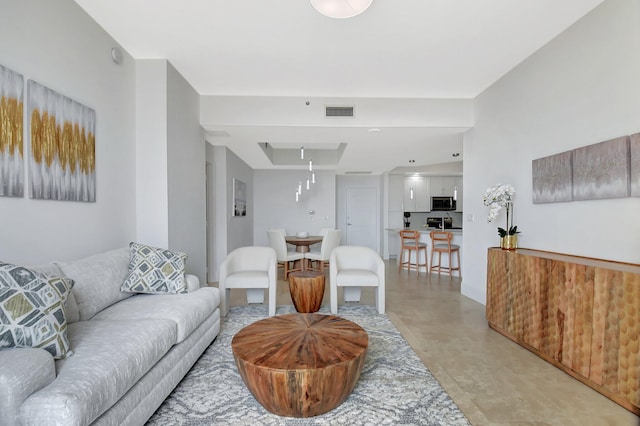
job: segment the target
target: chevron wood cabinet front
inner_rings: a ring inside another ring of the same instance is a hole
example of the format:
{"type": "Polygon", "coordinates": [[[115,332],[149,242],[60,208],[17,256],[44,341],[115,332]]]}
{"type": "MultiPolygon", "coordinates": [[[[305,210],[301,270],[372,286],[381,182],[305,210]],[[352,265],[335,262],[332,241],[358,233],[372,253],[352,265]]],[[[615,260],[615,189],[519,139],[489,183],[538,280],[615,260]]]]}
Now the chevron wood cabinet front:
{"type": "Polygon", "coordinates": [[[640,265],[622,263],[527,249],[507,250],[491,247],[488,251],[486,316],[490,327],[636,414],[640,415],[640,265]]]}

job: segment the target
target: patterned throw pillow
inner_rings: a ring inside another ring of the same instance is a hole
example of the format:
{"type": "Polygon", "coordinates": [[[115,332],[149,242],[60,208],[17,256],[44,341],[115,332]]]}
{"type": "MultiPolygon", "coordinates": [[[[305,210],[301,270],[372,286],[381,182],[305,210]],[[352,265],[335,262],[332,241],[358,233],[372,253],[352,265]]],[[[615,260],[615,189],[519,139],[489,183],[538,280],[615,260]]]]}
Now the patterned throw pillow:
{"type": "Polygon", "coordinates": [[[20,266],[0,262],[0,348],[13,347],[21,347],[42,348],[49,352],[57,359],[66,358],[72,354],[67,336],[67,324],[64,309],[64,305],[74,284],[73,280],[66,278],[50,278],[45,275],[20,266]]]}
{"type": "Polygon", "coordinates": [[[179,293],[186,293],[187,289],[185,277],[185,266],[187,254],[131,242],[130,247],[130,254],[129,273],[122,285],[121,291],[128,292],[156,294],[179,293]]]}

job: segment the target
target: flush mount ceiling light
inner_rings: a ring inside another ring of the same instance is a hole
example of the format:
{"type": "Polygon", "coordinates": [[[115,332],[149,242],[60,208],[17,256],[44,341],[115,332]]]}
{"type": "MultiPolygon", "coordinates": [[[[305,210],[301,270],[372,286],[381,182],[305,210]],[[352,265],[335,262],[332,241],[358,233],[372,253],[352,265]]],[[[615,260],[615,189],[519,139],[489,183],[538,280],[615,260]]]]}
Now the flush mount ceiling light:
{"type": "Polygon", "coordinates": [[[333,18],[340,19],[353,17],[365,11],[371,4],[373,0],[310,0],[311,5],[321,14],[333,18]]]}

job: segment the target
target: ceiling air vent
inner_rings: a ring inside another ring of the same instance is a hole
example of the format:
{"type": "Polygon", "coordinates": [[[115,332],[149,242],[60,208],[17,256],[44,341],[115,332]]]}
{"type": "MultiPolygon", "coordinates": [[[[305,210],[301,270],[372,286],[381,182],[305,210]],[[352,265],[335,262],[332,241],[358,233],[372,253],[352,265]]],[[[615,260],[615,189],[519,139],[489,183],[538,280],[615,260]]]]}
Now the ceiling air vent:
{"type": "Polygon", "coordinates": [[[325,117],[337,118],[354,118],[354,106],[325,106],[325,117]]]}

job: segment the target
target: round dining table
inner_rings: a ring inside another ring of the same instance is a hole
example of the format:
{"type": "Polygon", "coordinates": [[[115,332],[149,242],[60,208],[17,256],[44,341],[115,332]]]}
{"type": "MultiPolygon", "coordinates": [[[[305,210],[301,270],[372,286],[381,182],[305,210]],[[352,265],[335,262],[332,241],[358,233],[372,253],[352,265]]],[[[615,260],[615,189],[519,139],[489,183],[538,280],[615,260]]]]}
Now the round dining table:
{"type": "MultiPolygon", "coordinates": [[[[310,251],[309,245],[316,244],[322,242],[323,236],[308,236],[303,238],[295,236],[286,236],[284,240],[288,243],[296,246],[296,251],[302,253],[306,253],[310,251]]],[[[299,261],[295,261],[294,268],[299,269],[305,272],[309,267],[309,262],[306,258],[299,261]]]]}
{"type": "Polygon", "coordinates": [[[315,244],[322,242],[323,236],[308,236],[303,238],[295,236],[286,236],[285,239],[287,243],[291,244],[296,246],[296,251],[301,253],[305,253],[310,251],[309,246],[315,244]]]}

